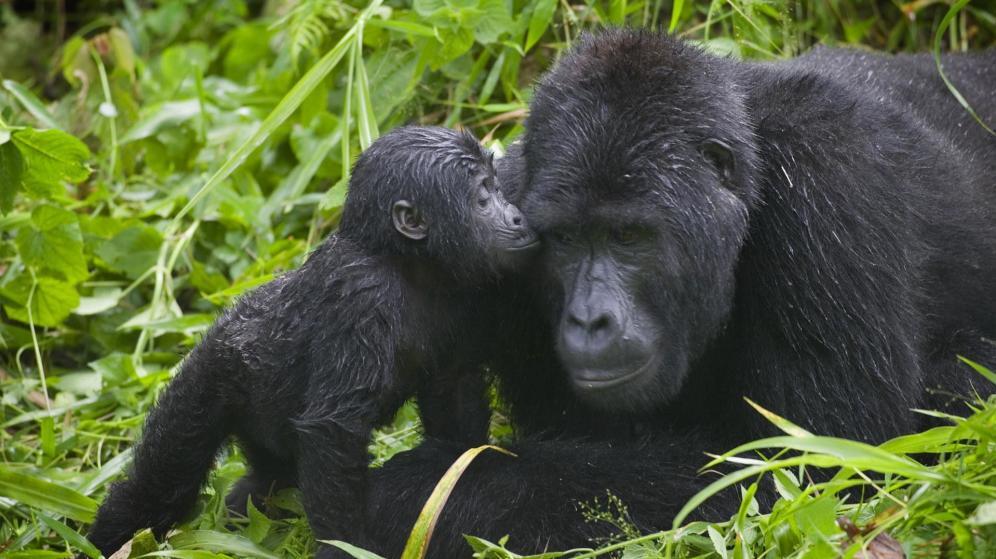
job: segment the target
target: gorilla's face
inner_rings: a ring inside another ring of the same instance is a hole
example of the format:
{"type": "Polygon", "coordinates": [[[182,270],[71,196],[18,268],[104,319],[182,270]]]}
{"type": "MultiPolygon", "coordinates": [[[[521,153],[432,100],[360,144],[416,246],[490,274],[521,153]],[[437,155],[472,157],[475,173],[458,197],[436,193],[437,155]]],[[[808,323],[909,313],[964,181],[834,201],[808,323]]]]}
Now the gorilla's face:
{"type": "MultiPolygon", "coordinates": [[[[747,232],[749,209],[754,190],[750,178],[754,154],[745,120],[736,118],[738,98],[711,87],[666,87],[649,92],[644,84],[625,84],[610,72],[571,72],[579,62],[568,57],[539,85],[527,126],[525,191],[521,206],[543,240],[543,275],[557,331],[557,350],[579,397],[601,408],[645,410],[673,400],[686,378],[691,364],[721,329],[732,307],[735,265],[747,232]],[[647,100],[656,93],[656,103],[647,100]]],[[[585,44],[572,57],[585,57],[585,44]]]]}

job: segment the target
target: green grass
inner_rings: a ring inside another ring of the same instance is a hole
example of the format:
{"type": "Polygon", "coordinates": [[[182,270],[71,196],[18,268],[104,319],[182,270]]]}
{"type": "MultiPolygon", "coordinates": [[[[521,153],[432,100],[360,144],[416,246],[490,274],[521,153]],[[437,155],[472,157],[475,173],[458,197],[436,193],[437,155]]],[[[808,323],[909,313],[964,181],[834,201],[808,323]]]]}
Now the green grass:
{"type": "MultiPolygon", "coordinates": [[[[405,3],[271,0],[256,14],[241,0],[93,2],[36,2],[36,10],[14,12],[8,3],[0,4],[0,499],[0,558],[67,557],[70,549],[88,551],[81,533],[110,483],[122,472],[146,412],[174,368],[223,306],[245,291],[300,263],[310,249],[336,226],[352,159],[382,131],[410,122],[468,127],[499,150],[519,136],[532,82],[581,31],[611,24],[664,26],[717,52],[748,58],[790,57],[818,42],[894,51],[963,50],[996,44],[996,2],[862,2],[710,1],[656,2],[561,2],[538,0],[405,3]]],[[[574,552],[572,558],[621,553],[626,557],[831,557],[889,534],[915,555],[991,558],[996,517],[994,404],[968,400],[963,418],[943,418],[947,426],[874,448],[798,433],[756,449],[758,459],[726,479],[742,488],[744,505],[735,519],[716,525],[693,523],[654,535],[638,536],[626,522],[625,504],[610,496],[584,508],[590,517],[617,523],[620,536],[600,552],[574,552]],[[783,499],[763,515],[750,497],[758,477],[774,478],[783,499]],[[844,466],[830,482],[809,484],[805,468],[844,466]],[[852,488],[860,485],[866,491],[859,503],[852,488]],[[806,445],[802,455],[779,452],[806,445]]],[[[278,521],[253,511],[245,521],[228,519],[220,497],[245,469],[235,449],[224,455],[198,503],[198,514],[163,545],[139,536],[131,555],[154,552],[177,557],[308,556],[315,547],[294,491],[283,493],[275,504],[292,514],[278,521]]],[[[379,432],[371,449],[377,464],[419,441],[416,413],[408,405],[392,426],[379,432]]],[[[475,541],[482,557],[507,557],[501,545],[475,541]]],[[[495,436],[509,433],[499,416],[495,436]]]]}

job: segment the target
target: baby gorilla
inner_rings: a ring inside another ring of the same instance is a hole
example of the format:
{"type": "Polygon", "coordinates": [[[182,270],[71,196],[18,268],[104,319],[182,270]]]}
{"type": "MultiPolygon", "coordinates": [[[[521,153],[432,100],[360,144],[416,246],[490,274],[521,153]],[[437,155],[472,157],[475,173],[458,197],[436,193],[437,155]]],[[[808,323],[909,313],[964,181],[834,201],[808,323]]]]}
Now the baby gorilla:
{"type": "MultiPolygon", "coordinates": [[[[302,266],[244,296],[218,320],[186,360],[149,415],[128,478],[115,484],[99,511],[88,538],[108,557],[141,528],[150,527],[158,537],[190,512],[219,449],[231,435],[239,441],[249,461],[250,471],[233,493],[239,499],[263,495],[275,486],[299,485],[309,522],[317,539],[364,540],[365,483],[371,430],[391,419],[402,402],[417,392],[427,434],[471,443],[486,440],[489,413],[481,370],[496,347],[504,304],[497,280],[522,265],[538,240],[517,208],[507,202],[497,187],[491,156],[471,135],[439,128],[408,127],[397,130],[376,141],[356,162],[338,233],[327,239],[302,266]]],[[[323,546],[318,556],[332,554],[331,548],[323,546]]]]}

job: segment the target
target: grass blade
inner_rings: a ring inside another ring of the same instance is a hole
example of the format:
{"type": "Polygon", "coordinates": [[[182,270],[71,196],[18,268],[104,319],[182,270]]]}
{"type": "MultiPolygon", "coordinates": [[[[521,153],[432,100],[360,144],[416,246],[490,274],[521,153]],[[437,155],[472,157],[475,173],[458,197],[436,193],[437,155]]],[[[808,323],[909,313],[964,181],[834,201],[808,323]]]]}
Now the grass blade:
{"type": "Polygon", "coordinates": [[[236,150],[174,217],[176,223],[184,216],[208,193],[240,167],[250,155],[266,141],[274,131],[290,117],[312,92],[335,68],[344,56],[353,46],[353,41],[368,19],[382,3],[383,0],[373,0],[359,16],[354,24],[331,50],[322,57],[293,87],[281,100],[253,134],[239,146],[236,150]]]}
{"type": "Polygon", "coordinates": [[[37,120],[41,123],[44,128],[57,129],[63,128],[57,124],[54,118],[45,107],[39,98],[26,88],[18,83],[11,80],[3,80],[2,84],[7,91],[37,120]]]}
{"type": "Polygon", "coordinates": [[[970,0],[960,0],[952,5],[943,18],[935,34],[933,48],[935,63],[938,73],[948,89],[958,102],[973,118],[976,122],[990,134],[996,135],[996,132],[985,123],[947,76],[944,71],[941,59],[941,45],[943,40],[944,34],[957,14],[968,4],[970,0]]]}
{"type": "Polygon", "coordinates": [[[21,504],[37,509],[54,513],[76,520],[84,522],[89,522],[93,520],[97,507],[97,502],[70,488],[35,477],[17,472],[0,465],[0,496],[10,497],[21,504]]]}
{"type": "Polygon", "coordinates": [[[422,559],[426,555],[433,530],[444,507],[448,498],[459,479],[475,458],[482,452],[489,449],[515,456],[507,450],[491,445],[484,445],[466,450],[449,468],[440,480],[426,502],[416,521],[402,555],[402,559],[422,559]]]}

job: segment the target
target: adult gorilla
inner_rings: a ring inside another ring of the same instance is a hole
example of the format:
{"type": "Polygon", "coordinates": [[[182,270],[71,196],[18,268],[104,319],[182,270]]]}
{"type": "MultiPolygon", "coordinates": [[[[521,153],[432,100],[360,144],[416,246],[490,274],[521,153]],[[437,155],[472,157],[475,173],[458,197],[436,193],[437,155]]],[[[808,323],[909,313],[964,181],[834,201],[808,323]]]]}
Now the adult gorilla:
{"type": "MultiPolygon", "coordinates": [[[[527,551],[585,545],[610,527],[584,522],[575,504],[611,492],[622,498],[639,528],[666,528],[677,509],[709,479],[694,476],[705,451],[723,451],[739,441],[771,434],[772,428],[741,399],[748,397],[817,433],[879,441],[918,428],[920,419],[909,409],[952,405],[931,390],[970,396],[974,379],[955,362],[956,353],[996,363],[996,300],[996,141],[962,109],[940,80],[929,56],[884,56],[822,48],[788,63],[756,64],[715,58],[674,38],[643,32],[618,30],[583,39],[539,82],[532,105],[522,152],[506,172],[515,200],[545,240],[537,290],[544,316],[533,323],[515,361],[500,367],[502,392],[523,440],[512,457],[483,454],[458,484],[433,538],[433,557],[467,556],[461,532],[494,538],[510,533],[512,549],[527,551]]],[[[431,440],[375,473],[370,525],[384,530],[374,548],[396,557],[423,499],[460,449],[431,440]]],[[[943,67],[985,121],[996,124],[996,51],[946,57],[943,67]]],[[[707,516],[728,512],[735,499],[717,499],[702,512],[707,516]]]]}

